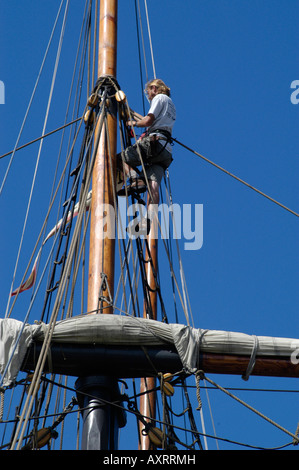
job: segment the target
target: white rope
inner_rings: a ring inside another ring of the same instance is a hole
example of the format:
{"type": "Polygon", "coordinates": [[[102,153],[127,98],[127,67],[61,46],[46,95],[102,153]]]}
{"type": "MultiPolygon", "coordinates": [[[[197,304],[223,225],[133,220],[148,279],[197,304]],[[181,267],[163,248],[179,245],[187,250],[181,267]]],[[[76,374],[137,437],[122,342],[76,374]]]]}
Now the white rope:
{"type": "Polygon", "coordinates": [[[197,371],[196,374],[200,374],[202,379],[206,379],[209,383],[216,387],[235,400],[259,416],[264,419],[271,424],[276,427],[290,436],[294,439],[294,444],[297,444],[299,441],[298,437],[293,433],[289,431],[282,426],[277,423],[260,412],[239,398],[237,397],[221,386],[213,381],[213,380],[205,376],[203,372],[201,371],[197,371]]]}
{"type": "Polygon", "coordinates": [[[64,0],[62,0],[56,17],[52,31],[50,37],[46,50],[38,75],[27,109],[20,130],[8,165],[6,172],[4,176],[0,190],[0,196],[1,196],[12,162],[20,140],[29,111],[31,107],[32,103],[41,75],[48,53],[53,37],[62,6],[64,0]]]}
{"type": "Polygon", "coordinates": [[[205,424],[204,420],[203,411],[201,407],[200,411],[200,415],[202,427],[203,432],[204,436],[205,450],[208,450],[208,446],[206,434],[205,424]]]}
{"type": "MultiPolygon", "coordinates": [[[[181,282],[182,293],[184,301],[183,308],[187,324],[190,325],[190,321],[188,307],[189,304],[189,307],[192,324],[194,327],[193,313],[192,315],[191,305],[188,292],[186,280],[183,265],[182,259],[179,247],[175,219],[173,212],[174,211],[170,211],[172,220],[173,228],[175,236],[177,252],[179,264],[179,270],[180,274],[181,282]]],[[[169,188],[165,187],[168,205],[170,207],[172,206],[173,202],[170,183],[169,170],[166,171],[166,176],[168,183],[169,188]]]]}
{"type": "MultiPolygon", "coordinates": [[[[36,365],[34,374],[28,393],[24,408],[19,420],[18,426],[12,443],[11,450],[19,450],[22,444],[23,438],[39,385],[39,383],[50,345],[55,324],[56,324],[58,313],[68,277],[69,276],[76,245],[81,228],[82,219],[85,212],[85,206],[79,206],[79,210],[72,240],[70,246],[69,256],[67,258],[64,271],[64,274],[59,285],[57,294],[46,334],[44,339],[39,357],[36,365]]],[[[86,200],[89,189],[95,157],[101,133],[100,131],[94,147],[93,154],[88,171],[82,196],[82,200],[86,200]]],[[[102,112],[99,122],[99,129],[102,129],[102,126],[104,118],[104,113],[102,112]]]]}
{"type": "Polygon", "coordinates": [[[152,45],[151,34],[149,20],[147,5],[147,1],[145,0],[144,1],[145,7],[148,31],[150,46],[151,53],[152,63],[154,77],[156,80],[156,75],[154,59],[153,49],[152,45]]]}
{"type": "MultiPolygon", "coordinates": [[[[62,183],[67,169],[72,155],[75,144],[81,128],[82,123],[84,122],[82,118],[78,129],[74,138],[73,143],[66,160],[65,165],[56,189],[48,208],[46,216],[39,234],[32,253],[21,281],[20,284],[21,286],[25,280],[31,264],[35,255],[43,233],[46,225],[48,221],[50,213],[57,196],[60,187],[62,183]]],[[[19,294],[15,295],[13,303],[7,316],[8,318],[11,314],[14,306],[19,294]]],[[[55,238],[51,252],[45,267],[46,267],[50,259],[55,243],[55,238]]],[[[29,315],[30,310],[30,306],[28,312],[25,318],[27,319],[29,315]]],[[[31,298],[31,307],[34,301],[31,298]]]]}
{"type": "Polygon", "coordinates": [[[147,67],[146,55],[145,51],[144,38],[142,24],[140,8],[140,4],[139,0],[137,2],[138,8],[138,12],[141,35],[142,45],[143,50],[144,62],[146,78],[146,82],[150,81],[149,80],[148,72],[147,67]]]}
{"type": "MultiPolygon", "coordinates": [[[[9,297],[5,314],[7,316],[9,305],[10,295],[12,291],[13,286],[17,270],[21,251],[28,218],[31,205],[31,202],[38,168],[39,164],[42,147],[43,143],[43,138],[40,143],[38,154],[33,177],[25,218],[23,226],[19,248],[17,255],[17,258],[13,275],[9,297]]],[[[53,95],[53,91],[56,79],[57,71],[58,66],[61,52],[62,45],[66,22],[66,18],[69,4],[69,0],[67,0],[64,15],[60,36],[56,58],[55,65],[53,73],[52,80],[45,117],[43,126],[42,135],[45,134],[45,130],[47,123],[48,117],[53,95]]]]}
{"type": "MultiPolygon", "coordinates": [[[[183,293],[182,295],[180,291],[178,282],[175,275],[173,266],[170,257],[169,251],[166,244],[164,237],[162,236],[162,240],[168,260],[174,282],[177,288],[177,290],[186,319],[188,326],[190,323],[187,305],[187,301],[189,298],[185,289],[185,277],[182,268],[182,263],[180,263],[180,273],[182,285],[183,293]],[[183,294],[184,300],[182,297],[183,294]]],[[[137,144],[137,150],[139,157],[141,163],[146,185],[150,200],[153,200],[150,187],[145,168],[141,152],[138,146],[138,142],[135,131],[134,127],[132,128],[135,140],[137,144]]],[[[159,228],[161,234],[163,233],[157,212],[154,216],[159,228]]],[[[132,119],[131,108],[130,108],[127,100],[126,103],[127,113],[131,121],[132,119]]],[[[189,307],[191,310],[190,301],[189,303],[189,307]]]]}

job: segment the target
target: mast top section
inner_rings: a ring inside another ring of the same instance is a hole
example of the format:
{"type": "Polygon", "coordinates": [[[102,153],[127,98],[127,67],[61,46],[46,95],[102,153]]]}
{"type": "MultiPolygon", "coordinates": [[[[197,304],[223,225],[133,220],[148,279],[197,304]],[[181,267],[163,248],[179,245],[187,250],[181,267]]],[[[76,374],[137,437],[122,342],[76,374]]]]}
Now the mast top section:
{"type": "Polygon", "coordinates": [[[101,2],[99,25],[99,39],[98,72],[98,76],[109,75],[116,77],[117,35],[117,8],[118,0],[106,0],[101,2]]]}

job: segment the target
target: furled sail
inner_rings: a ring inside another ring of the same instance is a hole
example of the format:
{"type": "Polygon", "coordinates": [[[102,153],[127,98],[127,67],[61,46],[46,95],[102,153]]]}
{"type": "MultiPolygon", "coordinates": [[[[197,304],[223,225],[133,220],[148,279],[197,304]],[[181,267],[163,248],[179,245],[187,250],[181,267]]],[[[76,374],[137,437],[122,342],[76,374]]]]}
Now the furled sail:
{"type": "MultiPolygon", "coordinates": [[[[199,352],[222,354],[236,354],[251,357],[253,352],[255,356],[280,357],[286,357],[291,359],[292,352],[299,347],[299,339],[259,336],[254,336],[236,332],[198,329],[179,324],[167,324],[153,320],[119,315],[110,315],[95,314],[91,315],[81,315],[57,322],[53,331],[52,343],[77,344],[90,344],[128,346],[162,346],[167,344],[175,347],[186,372],[191,373],[197,371],[199,352]]],[[[13,319],[1,319],[0,324],[0,371],[2,375],[6,369],[4,385],[9,385],[14,381],[19,371],[27,350],[32,341],[43,342],[48,326],[43,323],[35,325],[28,325],[13,319]],[[19,354],[14,354],[17,347],[19,354]]]]}

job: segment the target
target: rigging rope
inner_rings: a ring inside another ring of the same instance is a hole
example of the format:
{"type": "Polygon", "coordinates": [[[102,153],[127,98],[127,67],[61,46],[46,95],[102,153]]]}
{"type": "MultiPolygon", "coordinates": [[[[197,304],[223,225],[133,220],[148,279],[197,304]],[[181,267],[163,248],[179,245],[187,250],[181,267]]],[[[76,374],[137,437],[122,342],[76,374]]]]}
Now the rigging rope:
{"type": "MultiPolygon", "coordinates": [[[[57,70],[60,58],[61,51],[64,34],[66,23],[66,19],[68,11],[69,1],[68,0],[66,4],[63,21],[61,29],[59,42],[56,56],[55,65],[53,73],[46,112],[45,118],[43,126],[43,130],[42,134],[44,134],[48,118],[55,83],[57,74],[57,70]]],[[[19,260],[22,246],[28,218],[30,209],[33,192],[35,184],[36,177],[39,164],[42,146],[43,141],[41,141],[36,162],[30,193],[23,227],[21,237],[21,239],[17,256],[15,268],[12,283],[13,283],[15,278],[19,260]]],[[[7,314],[8,304],[7,306],[6,312],[7,314]]]]}
{"type": "Polygon", "coordinates": [[[287,211],[298,217],[299,217],[299,213],[297,213],[261,191],[251,185],[225,169],[197,152],[181,142],[174,138],[173,137],[173,141],[174,141],[189,151],[193,153],[202,159],[220,170],[238,181],[256,192],[287,211]]]}
{"type": "Polygon", "coordinates": [[[145,115],[145,97],[143,92],[144,86],[143,75],[142,71],[141,56],[140,43],[139,34],[138,19],[138,15],[139,17],[140,29],[141,33],[142,45],[143,49],[144,61],[146,80],[147,83],[149,81],[148,76],[145,51],[142,24],[140,12],[140,5],[139,0],[135,0],[135,12],[136,22],[137,38],[138,50],[139,62],[140,76],[141,92],[143,108],[143,115],[145,115]],[[138,4],[138,13],[137,10],[137,2],[138,4]]]}
{"type": "Polygon", "coordinates": [[[8,167],[4,176],[2,184],[0,190],[0,196],[1,196],[3,189],[5,183],[13,160],[14,156],[16,150],[28,116],[36,91],[38,84],[40,80],[41,74],[44,67],[45,63],[52,41],[56,27],[60,14],[64,0],[61,1],[52,30],[50,36],[46,49],[43,59],[33,91],[27,107],[23,121],[16,142],[8,167]]]}
{"type": "MultiPolygon", "coordinates": [[[[225,169],[210,160],[189,147],[181,142],[174,138],[172,140],[188,150],[201,158],[207,162],[238,181],[256,192],[282,208],[287,211],[298,217],[299,217],[299,213],[296,212],[289,208],[284,205],[248,183],[225,169]]],[[[154,58],[151,35],[147,5],[147,0],[144,0],[148,30],[149,41],[152,61],[152,65],[154,74],[154,79],[156,77],[154,58]]],[[[144,59],[146,65],[145,51],[144,49],[144,59]]],[[[143,40],[143,35],[141,30],[142,38],[143,40]]],[[[140,6],[139,8],[139,14],[140,12],[140,6]]],[[[139,0],[138,1],[138,7],[139,5],[139,0]]]]}
{"type": "MultiPolygon", "coordinates": [[[[47,223],[51,210],[56,198],[58,191],[59,187],[60,187],[62,182],[68,165],[71,157],[72,152],[78,136],[83,119],[81,119],[80,126],[78,129],[68,156],[63,170],[55,192],[51,201],[44,221],[35,245],[33,251],[22,279],[21,284],[24,282],[32,261],[35,254],[42,235],[45,227],[47,223]]],[[[14,304],[17,298],[18,294],[17,294],[14,300],[14,302],[10,309],[10,312],[5,316],[9,317],[11,315],[14,304]]],[[[29,311],[25,318],[28,319],[29,311]]],[[[52,249],[54,249],[54,245],[52,249]]],[[[12,285],[11,290],[12,292],[12,285]]]]}
{"type": "MultiPolygon", "coordinates": [[[[183,291],[184,307],[187,311],[187,300],[185,290],[185,277],[183,271],[181,273],[181,280],[183,287],[183,291]]],[[[166,412],[163,416],[163,420],[161,422],[166,429],[166,426],[169,429],[176,427],[169,423],[169,419],[167,414],[166,412]]],[[[75,253],[76,236],[74,236],[74,237],[71,248],[71,252],[75,253]]],[[[177,441],[178,442],[183,445],[185,445],[181,442],[176,437],[174,433],[170,438],[173,442],[177,441]]],[[[69,263],[65,272],[67,279],[71,268],[71,264],[69,263]]],[[[168,255],[170,262],[171,270],[173,270],[172,265],[172,259],[169,254],[169,247],[165,247],[167,248],[168,255]]],[[[200,433],[199,434],[195,427],[193,431],[197,441],[199,437],[200,433]]],[[[112,167],[110,149],[108,149],[108,152],[110,164],[112,167]]],[[[50,320],[50,323],[54,325],[56,320],[53,316],[50,320]]],[[[38,379],[38,373],[35,378],[36,384],[38,384],[38,381],[40,377],[38,379]]],[[[104,115],[104,120],[105,128],[107,131],[106,126],[106,119],[104,115]]],[[[79,261],[75,270],[77,273],[79,265],[79,261]]],[[[63,294],[63,290],[67,290],[63,288],[62,287],[61,295],[61,299],[63,294]]],[[[45,357],[48,351],[46,347],[45,352],[45,357]]],[[[154,60],[153,63],[153,69],[155,70],[154,64],[154,60]]],[[[116,184],[113,184],[113,188],[115,188],[116,184]]],[[[167,410],[163,408],[163,413],[167,410]]],[[[158,287],[158,278],[156,281],[158,287]]],[[[153,59],[153,51],[152,53],[152,61],[153,59]]],[[[82,213],[81,220],[82,221],[83,214],[82,213]]],[[[65,286],[67,281],[69,280],[66,280],[64,286],[65,286]]],[[[53,311],[54,313],[55,311],[55,305],[53,311]]],[[[127,308],[125,305],[125,309],[127,312],[127,308]]],[[[40,138],[41,139],[46,136],[46,135],[40,138]]],[[[115,192],[113,195],[115,199],[115,192]]],[[[81,248],[82,250],[83,245],[82,243],[81,248]]],[[[146,6],[146,12],[147,10],[147,4],[146,6]]],[[[152,44],[151,46],[151,52],[152,50],[152,44]]],[[[189,448],[191,446],[185,446],[189,448]]],[[[148,13],[147,15],[147,20],[148,18],[148,13]]],[[[149,31],[149,36],[150,34],[150,29],[149,31]]],[[[43,368],[41,367],[40,371],[43,368]]],[[[145,4],[146,4],[146,0],[145,0],[145,4]]],[[[150,38],[150,42],[151,44],[151,40],[150,38]]],[[[126,249],[126,253],[127,255],[127,251],[126,249]]],[[[125,303],[127,303],[126,301],[125,299],[125,303]]],[[[58,310],[57,308],[57,312],[58,314],[58,310]]],[[[28,420],[30,419],[32,418],[28,418],[28,420]]],[[[205,436],[205,432],[203,435],[205,436]]],[[[229,174],[232,176],[234,175],[229,174]]],[[[79,234],[79,230],[78,233],[76,234],[79,234]]],[[[120,265],[123,266],[123,264],[120,265]]],[[[33,392],[36,393],[36,391],[33,392]]],[[[149,22],[148,25],[149,27],[149,22]]],[[[109,143],[109,138],[108,141],[109,143]]],[[[131,281],[130,284],[131,286],[131,281]]],[[[48,345],[50,344],[49,342],[48,345]]],[[[165,406],[165,401],[164,404],[165,406]]],[[[145,418],[144,416],[143,419],[145,418]]],[[[25,424],[24,427],[25,429],[25,424]]]]}
{"type": "MultiPolygon", "coordinates": [[[[20,448],[22,440],[24,436],[25,430],[37,391],[42,372],[48,353],[54,328],[57,318],[61,301],[63,296],[65,287],[70,271],[75,248],[76,248],[76,241],[79,235],[81,227],[81,223],[85,209],[82,204],[78,214],[73,237],[70,246],[69,255],[66,261],[64,275],[59,285],[56,297],[48,327],[35,370],[31,385],[29,390],[28,395],[12,444],[12,450],[16,446],[17,451],[20,448]]],[[[92,174],[92,170],[101,133],[99,131],[95,145],[92,158],[86,179],[85,187],[83,188],[82,199],[86,201],[92,174]]],[[[105,115],[105,109],[104,107],[100,117],[99,129],[102,129],[102,127],[105,115]]],[[[105,97],[103,97],[103,102],[105,102],[105,97]]]]}
{"type": "Polygon", "coordinates": [[[156,79],[156,75],[154,59],[153,49],[152,45],[151,34],[149,20],[148,10],[147,5],[147,0],[144,0],[145,7],[146,13],[147,25],[148,29],[148,33],[150,45],[151,56],[152,60],[152,65],[153,69],[154,79],[156,79]]]}
{"type": "MultiPolygon", "coordinates": [[[[69,146],[67,150],[67,155],[66,162],[59,181],[57,185],[56,191],[52,190],[48,211],[42,228],[39,235],[34,249],[21,283],[21,287],[22,286],[33,257],[42,234],[45,230],[47,222],[49,217],[50,211],[57,196],[59,187],[61,186],[61,193],[62,191],[62,184],[65,177],[66,170],[68,166],[71,166],[72,157],[74,148],[83,120],[80,116],[80,118],[71,120],[74,124],[76,121],[80,121],[80,124],[72,140],[72,145],[69,141],[69,146]]],[[[66,121],[69,108],[74,83],[75,73],[77,65],[80,47],[82,36],[83,26],[85,21],[83,17],[83,19],[75,62],[73,76],[71,82],[65,121],[66,121]]],[[[32,277],[34,272],[36,277],[36,267],[39,257],[41,253],[41,248],[36,258],[34,267],[30,277],[32,277]]],[[[79,75],[76,96],[78,95],[78,89],[82,89],[82,76],[81,79],[81,83],[79,83],[80,79],[80,72],[79,75]]],[[[64,133],[64,126],[58,129],[63,129],[63,133],[61,143],[60,150],[58,154],[58,160],[60,159],[62,144],[64,133]]],[[[76,103],[74,103],[73,119],[75,112],[75,107],[76,103]]],[[[84,15],[85,16],[87,1],[89,0],[86,0],[85,10],[84,15]]],[[[84,69],[81,65],[81,75],[84,69]]],[[[84,44],[81,51],[85,50],[84,44]]],[[[27,286],[30,278],[26,282],[27,286]]],[[[79,98],[78,101],[77,108],[79,104],[79,98]]],[[[84,62],[81,58],[81,63],[84,62]]],[[[58,206],[61,207],[61,202],[58,206]]],[[[86,20],[87,24],[88,24],[88,19],[86,20]]],[[[34,283],[36,281],[32,278],[34,283]]],[[[54,178],[53,189],[55,180],[54,178]]],[[[42,243],[44,244],[47,239],[42,243]]],[[[84,117],[85,110],[83,114],[84,117]]],[[[15,297],[14,304],[16,300],[15,297]]],[[[50,256],[48,260],[50,260],[50,256]]],[[[12,311],[13,305],[11,309],[12,311]]],[[[57,166],[58,168],[58,161],[57,166]]],[[[71,141],[71,135],[70,138],[71,141]]]]}
{"type": "Polygon", "coordinates": [[[63,125],[45,134],[44,134],[37,138],[32,140],[21,146],[16,148],[13,150],[1,155],[0,158],[1,159],[13,153],[14,152],[18,151],[49,136],[50,136],[59,131],[64,129],[69,126],[81,120],[81,117],[79,117],[66,124],[63,125]]]}
{"type": "MultiPolygon", "coordinates": [[[[184,308],[186,319],[189,326],[190,324],[188,309],[189,305],[189,309],[193,326],[194,326],[194,322],[193,317],[187,286],[183,265],[182,259],[179,247],[178,238],[176,232],[176,228],[174,215],[172,211],[171,212],[173,228],[175,235],[177,254],[178,254],[179,266],[181,282],[183,293],[184,304],[184,308]]],[[[172,206],[173,200],[170,182],[169,171],[166,171],[166,176],[165,181],[169,184],[165,184],[166,192],[168,198],[168,202],[169,206],[172,206]]],[[[173,275],[172,271],[171,273],[172,277],[173,275]]]]}
{"type": "MultiPolygon", "coordinates": [[[[72,156],[74,146],[83,120],[84,119],[81,118],[73,120],[73,124],[74,123],[79,120],[81,121],[80,124],[79,129],[78,129],[73,141],[71,147],[68,157],[67,156],[65,167],[59,182],[55,193],[50,205],[46,219],[46,220],[41,231],[40,236],[44,228],[50,212],[52,206],[57,194],[58,189],[64,177],[65,171],[67,167],[71,160],[71,154],[72,156]]],[[[75,271],[74,277],[76,277],[77,271],[78,273],[79,261],[76,268],[75,266],[74,272],[75,271]]],[[[83,239],[84,238],[86,233],[88,220],[86,222],[83,239]]],[[[92,139],[94,134],[90,134],[90,139],[92,139]]],[[[72,286],[74,289],[74,280],[72,286]]],[[[39,401],[41,405],[41,397],[39,401]]],[[[71,89],[73,85],[73,81],[72,79],[72,84],[71,89]]],[[[90,5],[91,4],[91,0],[89,0],[90,5]]],[[[81,38],[79,41],[79,45],[81,43],[80,42],[81,38]]],[[[63,129],[66,126],[62,126],[63,129]]],[[[80,258],[80,252],[79,254],[79,260],[80,258]]],[[[81,89],[83,87],[80,87],[80,91],[81,89]]],[[[70,92],[70,97],[71,95],[71,90],[70,92]]],[[[82,252],[82,248],[83,244],[81,247],[82,252]]],[[[81,67],[82,69],[83,71],[83,67],[81,67]]],[[[79,106],[79,102],[78,100],[78,104],[79,106]]],[[[30,264],[31,263],[29,263],[28,268],[30,264]]],[[[24,278],[26,274],[27,273],[25,273],[24,278]]],[[[69,314],[68,312],[67,317],[69,314]]],[[[77,58],[76,61],[77,63],[77,58]]],[[[54,248],[54,243],[53,246],[54,248]]],[[[26,317],[27,318],[28,314],[26,317]]]]}
{"type": "Polygon", "coordinates": [[[255,413],[259,416],[267,421],[271,424],[290,436],[292,437],[295,443],[299,443],[299,439],[297,435],[289,431],[283,427],[254,408],[253,407],[234,395],[211,379],[205,376],[204,372],[200,370],[196,372],[196,378],[200,379],[204,379],[217,388],[244,406],[255,413]]]}
{"type": "MultiPolygon", "coordinates": [[[[186,297],[186,292],[184,284],[184,276],[182,268],[182,264],[180,261],[180,273],[183,293],[181,294],[178,282],[175,275],[171,258],[167,245],[166,241],[164,236],[162,234],[162,241],[164,245],[166,256],[167,254],[168,261],[172,274],[174,282],[177,288],[178,293],[188,326],[190,322],[187,306],[186,297]]],[[[138,145],[138,141],[136,135],[134,127],[133,130],[134,139],[137,144],[137,150],[145,178],[145,181],[150,200],[152,200],[152,197],[149,182],[146,174],[144,161],[140,150],[138,145]]],[[[125,105],[126,113],[130,120],[132,120],[132,111],[126,99],[125,105]]],[[[155,213],[155,217],[161,234],[163,233],[159,219],[157,213],[155,213]]],[[[128,195],[126,192],[126,199],[128,202],[128,195]]],[[[123,167],[124,165],[124,159],[123,161],[123,167]]],[[[125,188],[126,191],[126,185],[125,188]]]]}
{"type": "MultiPolygon", "coordinates": [[[[127,401],[128,403],[132,403],[132,407],[129,405],[127,411],[132,414],[134,414],[137,418],[139,414],[137,406],[136,398],[140,396],[146,392],[137,394],[133,383],[134,392],[135,391],[133,396],[129,397],[127,395],[123,395],[121,401],[127,401]]],[[[194,434],[198,436],[206,436],[207,438],[216,439],[225,442],[254,449],[261,449],[268,450],[263,448],[243,443],[237,442],[229,439],[198,432],[200,431],[194,431],[194,434]]],[[[70,387],[54,381],[45,377],[42,377],[41,380],[52,384],[69,391],[75,392],[76,390],[72,387],[70,387]]],[[[110,402],[102,399],[103,404],[108,404],[121,409],[125,410],[125,408],[117,402],[110,402]]],[[[175,429],[187,432],[192,432],[190,429],[184,428],[178,425],[170,424],[171,427],[175,429]]],[[[178,379],[172,382],[175,386],[180,386],[177,380],[181,381],[180,377],[181,371],[172,375],[174,376],[178,375],[178,379]]],[[[156,391],[161,387],[159,386],[149,390],[149,392],[156,391]]],[[[221,390],[222,389],[215,384],[212,389],[217,389],[221,390]]],[[[93,394],[81,392],[83,393],[93,398],[93,394]]],[[[156,420],[157,423],[164,424],[163,420],[156,420]]],[[[283,446],[278,447],[281,448],[286,447],[293,444],[290,443],[283,446]]],[[[171,411],[176,416],[181,416],[182,414],[178,414],[171,411]]],[[[54,413],[53,416],[60,415],[60,413],[54,413]]],[[[31,417],[28,419],[32,420],[36,419],[35,417],[31,417]]],[[[150,418],[146,416],[142,416],[142,418],[150,418]]],[[[296,443],[298,442],[298,438],[296,436],[296,443]]],[[[75,411],[70,411],[67,413],[71,413],[75,411]]],[[[294,435],[297,436],[297,430],[294,435]]],[[[1,447],[1,449],[7,446],[7,445],[1,447]]],[[[290,390],[293,391],[298,392],[297,390],[290,390]]],[[[184,413],[188,410],[184,410],[183,414],[184,413]]],[[[288,392],[289,390],[282,390],[288,392]]],[[[227,388],[223,390],[228,390],[227,388]]]]}

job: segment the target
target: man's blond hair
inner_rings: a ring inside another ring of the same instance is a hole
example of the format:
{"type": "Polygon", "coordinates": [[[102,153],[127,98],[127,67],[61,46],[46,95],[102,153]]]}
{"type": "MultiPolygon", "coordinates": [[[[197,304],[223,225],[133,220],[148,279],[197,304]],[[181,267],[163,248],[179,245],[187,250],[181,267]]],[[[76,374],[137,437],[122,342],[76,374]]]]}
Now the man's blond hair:
{"type": "Polygon", "coordinates": [[[146,91],[149,87],[154,86],[156,86],[158,91],[158,94],[164,94],[168,96],[170,96],[170,88],[160,79],[153,79],[146,84],[145,89],[146,91]]]}

